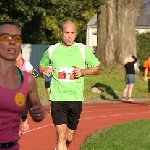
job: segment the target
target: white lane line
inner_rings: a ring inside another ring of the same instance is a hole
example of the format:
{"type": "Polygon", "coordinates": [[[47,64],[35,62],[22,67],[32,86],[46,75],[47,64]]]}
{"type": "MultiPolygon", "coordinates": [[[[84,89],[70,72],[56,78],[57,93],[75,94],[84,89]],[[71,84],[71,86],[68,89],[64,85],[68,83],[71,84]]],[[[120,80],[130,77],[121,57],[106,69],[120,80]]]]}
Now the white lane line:
{"type": "MultiPolygon", "coordinates": [[[[99,116],[93,117],[83,118],[79,120],[81,121],[93,119],[102,118],[110,117],[114,117],[126,115],[136,115],[142,113],[140,114],[145,113],[150,113],[150,111],[146,111],[144,112],[130,113],[120,114],[116,114],[104,116],[99,116]]],[[[55,125],[53,124],[50,124],[48,125],[41,126],[27,131],[28,132],[21,133],[23,134],[30,133],[30,132],[38,130],[44,128],[55,125]]]]}
{"type": "Polygon", "coordinates": [[[86,113],[97,112],[103,112],[116,111],[129,110],[137,110],[142,108],[126,108],[112,109],[101,109],[101,107],[98,111],[98,109],[94,110],[89,111],[91,110],[87,111],[84,111],[83,109],[82,113],[86,113]]]}
{"type": "Polygon", "coordinates": [[[29,133],[33,131],[37,130],[48,127],[53,125],[55,124],[48,124],[50,125],[46,125],[35,128],[22,133],[23,134],[29,133]]]}
{"type": "Polygon", "coordinates": [[[91,117],[80,119],[81,120],[93,119],[98,118],[110,117],[114,117],[126,115],[136,115],[142,113],[140,114],[145,113],[150,113],[150,111],[147,111],[143,112],[131,113],[117,114],[109,115],[105,116],[101,116],[91,117]]]}
{"type": "Polygon", "coordinates": [[[105,106],[110,107],[115,107],[115,106],[119,107],[122,106],[120,107],[129,106],[127,107],[135,105],[138,106],[146,106],[146,103],[145,105],[141,105],[144,103],[125,103],[127,104],[123,103],[116,103],[118,104],[110,103],[105,103],[103,104],[99,103],[97,104],[88,104],[90,105],[87,104],[83,105],[84,110],[85,109],[88,108],[101,107],[102,108],[103,107],[107,107],[105,106]]]}

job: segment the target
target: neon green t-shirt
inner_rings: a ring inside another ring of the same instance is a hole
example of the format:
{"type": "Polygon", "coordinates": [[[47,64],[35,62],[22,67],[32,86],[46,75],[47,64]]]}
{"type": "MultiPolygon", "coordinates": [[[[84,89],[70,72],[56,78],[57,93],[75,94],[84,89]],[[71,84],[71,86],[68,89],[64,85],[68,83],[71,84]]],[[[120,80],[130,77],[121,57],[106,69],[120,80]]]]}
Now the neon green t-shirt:
{"type": "MultiPolygon", "coordinates": [[[[84,80],[84,77],[76,78],[75,79],[73,74],[74,66],[78,66],[80,69],[84,69],[85,66],[80,49],[76,44],[75,42],[72,46],[66,47],[60,44],[60,45],[56,47],[54,51],[52,52],[51,61],[50,59],[49,52],[49,48],[45,51],[40,61],[40,65],[44,67],[48,66],[51,63],[53,67],[54,70],[53,70],[51,82],[51,87],[50,100],[53,101],[83,101],[84,80]]],[[[92,52],[86,45],[85,48],[85,61],[88,67],[95,67],[99,65],[100,63],[93,53],[92,52]]]]}

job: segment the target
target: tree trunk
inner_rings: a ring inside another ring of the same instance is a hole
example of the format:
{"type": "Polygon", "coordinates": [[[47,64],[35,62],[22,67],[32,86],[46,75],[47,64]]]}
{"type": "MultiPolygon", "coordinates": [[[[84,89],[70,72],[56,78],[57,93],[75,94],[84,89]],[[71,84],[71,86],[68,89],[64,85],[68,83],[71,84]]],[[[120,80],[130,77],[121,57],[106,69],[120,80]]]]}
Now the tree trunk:
{"type": "Polygon", "coordinates": [[[97,48],[95,53],[97,57],[104,65],[109,66],[112,64],[116,63],[116,62],[122,65],[125,57],[130,53],[131,53],[136,56],[137,53],[136,48],[136,43],[135,26],[138,14],[139,14],[140,7],[143,1],[144,0],[106,0],[106,1],[105,5],[100,6],[99,10],[100,12],[97,16],[97,24],[98,30],[97,34],[98,40],[97,48]]]}

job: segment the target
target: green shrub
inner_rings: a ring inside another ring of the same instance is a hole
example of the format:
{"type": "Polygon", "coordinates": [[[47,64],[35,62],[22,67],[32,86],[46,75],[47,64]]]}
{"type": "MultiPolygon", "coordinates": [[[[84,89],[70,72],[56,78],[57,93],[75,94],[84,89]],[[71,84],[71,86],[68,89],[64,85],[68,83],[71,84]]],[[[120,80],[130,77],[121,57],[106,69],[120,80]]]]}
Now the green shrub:
{"type": "Polygon", "coordinates": [[[137,54],[140,64],[142,65],[144,61],[146,56],[149,54],[150,54],[150,33],[145,33],[141,34],[137,34],[137,54]]]}

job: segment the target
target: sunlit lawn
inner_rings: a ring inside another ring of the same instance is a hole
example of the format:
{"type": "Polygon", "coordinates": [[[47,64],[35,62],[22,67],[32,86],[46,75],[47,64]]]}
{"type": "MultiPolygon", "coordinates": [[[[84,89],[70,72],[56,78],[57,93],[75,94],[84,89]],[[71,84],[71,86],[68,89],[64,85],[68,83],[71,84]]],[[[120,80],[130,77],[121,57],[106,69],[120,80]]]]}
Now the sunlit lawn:
{"type": "Polygon", "coordinates": [[[81,146],[81,149],[79,150],[150,150],[150,120],[139,120],[141,121],[136,121],[125,123],[118,125],[113,126],[109,128],[104,129],[90,135],[81,146]]]}

